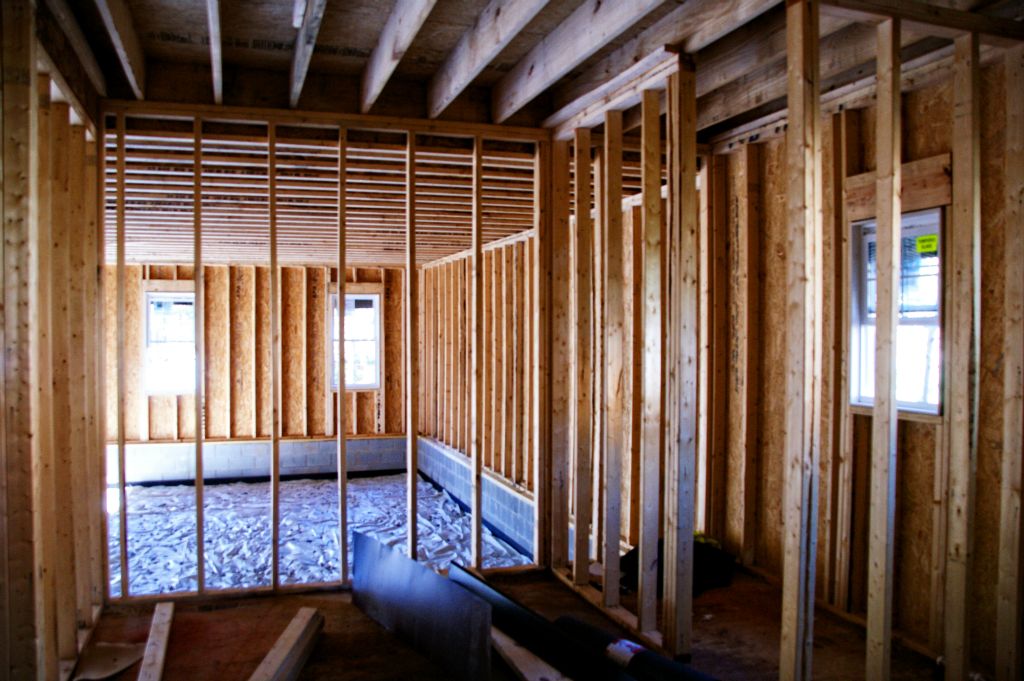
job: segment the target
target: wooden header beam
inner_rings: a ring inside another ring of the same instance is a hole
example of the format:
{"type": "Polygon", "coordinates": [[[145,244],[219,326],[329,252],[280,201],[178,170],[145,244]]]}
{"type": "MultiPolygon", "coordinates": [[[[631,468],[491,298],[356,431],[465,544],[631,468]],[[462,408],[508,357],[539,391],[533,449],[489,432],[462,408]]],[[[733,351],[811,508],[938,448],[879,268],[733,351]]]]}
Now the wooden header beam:
{"type": "Polygon", "coordinates": [[[998,38],[1004,43],[1013,43],[1024,41],[1024,23],[1010,19],[1002,19],[914,0],[821,0],[824,4],[862,15],[900,19],[923,34],[954,38],[969,33],[977,33],[998,38]]]}
{"type": "Polygon", "coordinates": [[[82,67],[97,93],[101,97],[106,97],[107,93],[106,81],[101,68],[96,60],[90,45],[68,5],[66,0],[46,0],[47,5],[54,16],[60,24],[73,50],[80,60],[82,67]]]}
{"type": "Polygon", "coordinates": [[[397,0],[366,66],[363,74],[360,105],[360,111],[364,114],[369,112],[380,95],[397,66],[427,19],[437,0],[397,0]]]}

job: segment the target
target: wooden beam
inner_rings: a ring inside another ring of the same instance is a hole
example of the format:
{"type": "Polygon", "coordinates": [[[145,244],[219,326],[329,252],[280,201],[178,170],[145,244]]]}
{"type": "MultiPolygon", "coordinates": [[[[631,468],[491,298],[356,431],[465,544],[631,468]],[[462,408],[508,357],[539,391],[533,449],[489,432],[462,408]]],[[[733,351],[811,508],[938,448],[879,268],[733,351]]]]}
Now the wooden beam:
{"type": "Polygon", "coordinates": [[[528,387],[527,427],[530,431],[527,437],[528,450],[532,465],[526,477],[527,487],[533,490],[535,511],[534,540],[534,562],[538,565],[552,565],[551,540],[555,504],[552,499],[553,474],[552,469],[552,436],[554,413],[551,389],[552,363],[552,273],[554,220],[556,215],[552,145],[542,141],[535,146],[534,172],[535,234],[528,246],[533,252],[527,252],[528,276],[526,297],[531,363],[526,366],[530,373],[528,387]]]}
{"type": "Polygon", "coordinates": [[[126,180],[125,176],[126,160],[126,136],[125,115],[117,115],[116,124],[117,153],[116,162],[116,207],[115,211],[116,247],[116,296],[117,312],[116,326],[117,394],[116,398],[117,426],[117,444],[119,551],[120,597],[130,596],[130,577],[128,571],[127,532],[126,453],[126,394],[127,390],[126,357],[126,261],[125,244],[126,180]]]}
{"type": "Polygon", "coordinates": [[[211,66],[211,74],[213,93],[213,102],[218,105],[223,104],[223,72],[220,15],[220,0],[206,0],[206,4],[209,32],[209,42],[211,66]]]}
{"type": "Polygon", "coordinates": [[[407,557],[417,561],[418,532],[417,515],[418,451],[418,434],[415,427],[419,393],[419,359],[416,353],[414,340],[418,334],[417,293],[416,233],[416,175],[415,170],[416,148],[416,135],[410,132],[407,137],[406,160],[406,259],[405,276],[407,283],[405,290],[405,322],[404,343],[406,378],[405,382],[406,400],[407,445],[406,450],[407,482],[406,498],[407,502],[407,557]]]}
{"type": "MultiPolygon", "coordinates": [[[[272,585],[275,590],[279,583],[279,533],[280,509],[279,505],[280,443],[282,427],[282,367],[281,270],[278,257],[277,178],[277,126],[271,123],[268,127],[268,192],[270,259],[270,277],[271,373],[272,426],[271,431],[271,570],[272,585]]],[[[201,429],[201,422],[197,420],[196,425],[197,436],[201,429]]],[[[345,394],[340,390],[339,399],[345,394]]]]}
{"type": "Polygon", "coordinates": [[[951,413],[949,436],[948,511],[945,604],[945,652],[947,677],[960,679],[968,677],[970,662],[971,564],[972,560],[975,475],[977,459],[978,419],[977,409],[980,323],[980,124],[980,70],[978,34],[970,34],[956,39],[953,78],[953,199],[950,235],[952,257],[948,268],[952,289],[952,307],[949,311],[951,350],[949,358],[950,402],[946,407],[951,413]]]}
{"type": "MultiPolygon", "coordinates": [[[[345,333],[345,300],[348,287],[346,281],[347,248],[346,201],[345,191],[347,171],[347,130],[343,128],[339,130],[338,147],[338,185],[337,189],[338,211],[337,237],[338,241],[337,268],[338,331],[339,345],[337,361],[338,365],[339,383],[336,404],[336,456],[339,514],[339,540],[340,576],[343,583],[349,583],[348,546],[347,479],[346,419],[344,343],[345,333]]],[[[406,434],[416,431],[417,421],[407,421],[406,434]]],[[[334,320],[329,318],[328,329],[334,320]]],[[[327,350],[333,354],[333,347],[327,350]]]]}
{"type": "Polygon", "coordinates": [[[34,3],[24,0],[0,3],[0,62],[4,66],[0,75],[0,166],[4,175],[0,187],[3,239],[0,249],[4,281],[0,340],[4,349],[0,426],[3,445],[0,455],[0,597],[5,605],[0,614],[0,667],[12,676],[34,678],[46,672],[55,655],[42,659],[36,638],[45,643],[51,638],[44,629],[46,615],[38,611],[36,592],[40,587],[35,561],[41,539],[37,533],[34,514],[43,512],[33,504],[34,468],[41,453],[37,436],[41,425],[38,368],[46,330],[40,325],[35,276],[39,268],[38,217],[39,180],[38,171],[40,142],[37,127],[38,100],[35,75],[37,51],[34,3]]]}
{"type": "Polygon", "coordinates": [[[96,6],[126,77],[137,100],[145,99],[145,55],[138,37],[129,8],[125,0],[96,0],[96,6]]]}
{"type": "Polygon", "coordinates": [[[900,19],[921,33],[946,37],[957,37],[971,32],[1005,39],[1011,43],[1024,41],[1024,24],[1016,20],[995,18],[974,12],[932,4],[915,0],[823,0],[823,4],[862,14],[900,19]]]}
{"type": "Polygon", "coordinates": [[[194,451],[195,465],[196,528],[197,545],[197,589],[201,594],[205,589],[205,579],[204,464],[203,447],[205,436],[204,419],[206,381],[205,322],[205,278],[203,262],[202,209],[202,120],[195,117],[193,125],[193,281],[194,299],[195,387],[194,397],[195,441],[194,451]]]}
{"type": "Polygon", "coordinates": [[[481,207],[483,188],[483,158],[482,139],[478,136],[474,140],[473,163],[473,216],[471,274],[471,290],[470,347],[472,371],[470,387],[471,397],[470,412],[472,485],[471,496],[472,521],[471,530],[471,558],[473,567],[479,570],[482,566],[482,471],[484,424],[483,415],[484,407],[484,359],[483,355],[484,339],[483,331],[484,321],[484,290],[483,286],[484,266],[481,207]]]}
{"type": "Polygon", "coordinates": [[[311,60],[326,7],[327,0],[306,0],[305,13],[295,41],[295,48],[291,66],[289,90],[289,103],[292,108],[297,108],[311,60]]]}
{"type": "Polygon", "coordinates": [[[901,250],[901,147],[900,44],[900,22],[890,18],[878,25],[876,157],[876,250],[877,256],[874,403],[872,413],[872,438],[871,443],[866,670],[867,678],[886,679],[890,672],[893,584],[894,580],[895,488],[897,455],[896,340],[899,317],[901,250]]]}
{"type": "Polygon", "coordinates": [[[664,341],[662,323],[662,270],[663,266],[661,212],[661,158],[659,92],[647,89],[642,95],[642,177],[644,254],[642,276],[643,295],[642,422],[641,439],[639,570],[637,605],[638,629],[644,632],[656,630],[657,584],[659,521],[659,483],[661,462],[662,392],[662,377],[664,341]]]}
{"type": "Polygon", "coordinates": [[[570,348],[575,348],[572,358],[573,389],[570,394],[570,421],[574,433],[573,448],[575,459],[574,489],[575,493],[575,526],[573,560],[573,580],[575,584],[586,584],[589,580],[589,547],[592,495],[592,418],[592,383],[594,375],[591,359],[592,347],[591,337],[592,319],[591,280],[593,242],[590,193],[591,189],[591,150],[589,129],[580,129],[575,132],[574,152],[574,234],[570,245],[571,251],[572,295],[570,348]]]}
{"type": "Polygon", "coordinates": [[[599,0],[586,0],[572,14],[542,39],[494,88],[492,98],[492,116],[495,122],[502,123],[573,69],[660,5],[662,0],[622,0],[610,3],[599,0]]]}
{"type": "Polygon", "coordinates": [[[380,95],[395,69],[430,14],[437,0],[397,0],[385,25],[363,73],[360,102],[360,111],[364,114],[369,112],[380,95]]]}
{"type": "Polygon", "coordinates": [[[551,0],[493,0],[480,12],[473,25],[463,35],[431,80],[428,91],[428,114],[430,118],[437,118],[502,51],[551,0]]]}
{"type": "Polygon", "coordinates": [[[144,655],[138,675],[138,681],[158,681],[162,679],[174,610],[174,602],[164,602],[156,605],[152,617],[149,635],[146,643],[144,655]]]}
{"type": "Polygon", "coordinates": [[[569,494],[569,460],[575,438],[573,432],[573,369],[574,344],[573,317],[574,299],[570,296],[574,290],[571,250],[573,241],[569,215],[570,203],[570,166],[569,143],[555,140],[552,144],[550,243],[551,270],[550,383],[551,426],[550,529],[550,565],[554,568],[566,567],[568,556],[569,494]]]}
{"type": "Polygon", "coordinates": [[[692,62],[681,60],[680,69],[668,81],[669,190],[670,292],[668,366],[670,370],[672,420],[674,431],[670,431],[666,463],[665,504],[666,521],[664,558],[665,578],[663,624],[665,648],[672,656],[689,655],[692,646],[693,552],[696,459],[698,439],[705,439],[709,433],[698,430],[699,419],[697,414],[699,366],[695,359],[698,354],[700,308],[708,303],[699,296],[699,241],[697,181],[697,149],[695,71],[692,62]]]}
{"type": "Polygon", "coordinates": [[[619,569],[621,534],[621,463],[625,448],[625,406],[627,393],[623,378],[625,322],[624,311],[623,260],[633,253],[623,253],[621,246],[623,240],[622,207],[622,111],[606,111],[604,119],[604,138],[602,198],[602,216],[604,273],[605,361],[601,376],[605,382],[604,423],[602,512],[604,529],[602,561],[603,569],[603,584],[610,586],[603,589],[603,603],[607,608],[619,605],[619,569]]]}
{"type": "Polygon", "coordinates": [[[46,0],[46,4],[61,26],[73,50],[77,56],[87,76],[100,97],[107,97],[106,80],[87,39],[83,33],[66,0],[46,0]]]}
{"type": "Polygon", "coordinates": [[[250,677],[248,681],[284,681],[297,678],[314,647],[317,639],[324,626],[324,618],[316,608],[302,607],[250,677]]]}
{"type": "Polygon", "coordinates": [[[1003,447],[1000,484],[1001,493],[1000,516],[999,565],[996,634],[996,676],[999,681],[1009,681],[1022,677],[1021,647],[1022,643],[1022,545],[1021,500],[1024,415],[1024,45],[1006,51],[1005,60],[1006,133],[1003,171],[1006,196],[1005,218],[1004,293],[1007,308],[1004,314],[1004,408],[1003,447]]]}
{"type": "Polygon", "coordinates": [[[623,109],[637,104],[645,82],[651,87],[660,81],[653,77],[659,71],[661,81],[677,68],[677,52],[694,53],[721,38],[764,12],[776,3],[770,0],[696,0],[682,4],[554,93],[556,111],[543,122],[544,127],[572,128],[570,121],[576,121],[576,127],[589,127],[599,123],[603,109],[613,107],[623,109]]]}
{"type": "Polygon", "coordinates": [[[787,4],[788,105],[791,116],[787,138],[787,306],[785,344],[787,349],[784,394],[785,411],[784,460],[785,471],[783,516],[784,532],[782,621],[780,647],[780,679],[811,679],[818,474],[818,443],[814,439],[814,421],[820,402],[820,376],[815,374],[815,341],[822,321],[816,315],[816,289],[821,275],[815,264],[820,261],[821,225],[818,209],[820,198],[820,135],[818,59],[818,4],[813,0],[795,0],[787,4]]]}

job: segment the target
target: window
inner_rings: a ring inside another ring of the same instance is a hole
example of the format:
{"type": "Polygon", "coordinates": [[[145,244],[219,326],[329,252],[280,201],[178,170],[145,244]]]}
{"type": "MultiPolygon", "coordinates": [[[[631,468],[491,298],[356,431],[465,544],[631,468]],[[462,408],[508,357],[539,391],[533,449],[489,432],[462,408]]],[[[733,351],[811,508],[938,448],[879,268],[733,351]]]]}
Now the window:
{"type": "Polygon", "coordinates": [[[195,392],[195,315],[193,293],[161,293],[151,292],[146,294],[146,339],[144,377],[147,394],[190,394],[195,392]]]}
{"type": "MultiPolygon", "coordinates": [[[[899,288],[899,317],[896,341],[897,372],[895,377],[897,405],[901,409],[931,413],[939,413],[941,374],[941,339],[940,306],[942,290],[941,279],[941,210],[936,209],[903,215],[901,226],[901,268],[899,288]]],[[[876,294],[876,225],[873,220],[854,224],[851,244],[853,268],[852,296],[851,399],[854,404],[871,405],[874,397],[876,294]]]]}
{"type": "MultiPolygon", "coordinates": [[[[380,385],[380,294],[346,294],[345,299],[345,384],[347,389],[378,389],[380,385]]],[[[336,390],[339,384],[338,362],[339,352],[339,329],[338,298],[337,294],[332,294],[332,343],[333,347],[332,378],[332,388],[336,390]]]]}

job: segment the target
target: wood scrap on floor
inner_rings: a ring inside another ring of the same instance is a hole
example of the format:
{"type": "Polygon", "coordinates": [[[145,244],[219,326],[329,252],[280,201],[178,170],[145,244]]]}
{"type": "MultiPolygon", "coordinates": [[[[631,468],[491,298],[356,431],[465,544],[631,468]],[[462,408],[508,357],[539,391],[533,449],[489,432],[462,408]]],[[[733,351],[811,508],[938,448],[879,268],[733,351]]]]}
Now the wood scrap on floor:
{"type": "Polygon", "coordinates": [[[494,648],[522,681],[572,681],[566,676],[496,627],[492,627],[491,632],[492,644],[494,648]]]}
{"type": "Polygon", "coordinates": [[[324,625],[324,618],[316,608],[302,607],[298,612],[273,647],[250,677],[248,681],[290,681],[296,678],[306,662],[324,625]]]}
{"type": "Polygon", "coordinates": [[[129,668],[143,658],[145,649],[145,644],[111,643],[102,642],[89,645],[79,658],[71,681],[91,681],[109,678],[129,668]]]}
{"type": "Polygon", "coordinates": [[[170,602],[156,604],[152,618],[149,635],[145,648],[145,653],[137,681],[158,681],[162,678],[167,648],[174,611],[174,604],[170,602]]]}

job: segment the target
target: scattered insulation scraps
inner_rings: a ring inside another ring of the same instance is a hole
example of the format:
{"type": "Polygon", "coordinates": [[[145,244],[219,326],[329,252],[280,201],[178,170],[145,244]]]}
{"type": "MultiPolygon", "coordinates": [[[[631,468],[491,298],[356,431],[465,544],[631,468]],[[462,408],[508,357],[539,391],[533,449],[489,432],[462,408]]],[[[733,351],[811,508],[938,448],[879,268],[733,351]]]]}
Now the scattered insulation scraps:
{"type": "MultiPolygon", "coordinates": [[[[190,486],[127,486],[128,562],[131,596],[197,590],[195,490],[190,486]]],[[[208,589],[220,589],[267,586],[271,583],[270,484],[245,482],[204,486],[204,552],[206,583],[208,589]]],[[[300,480],[280,482],[280,581],[284,584],[319,583],[340,580],[337,483],[333,480],[300,480]]],[[[443,491],[420,479],[418,486],[419,560],[434,570],[446,569],[454,560],[469,565],[471,518],[443,491]]],[[[378,477],[351,479],[348,484],[348,530],[366,533],[382,543],[406,550],[405,474],[378,477]]],[[[484,528],[483,537],[484,567],[503,567],[527,564],[529,559],[484,528]]],[[[121,595],[118,517],[109,516],[111,595],[121,595]]],[[[349,541],[349,566],[353,544],[349,541]]]]}

